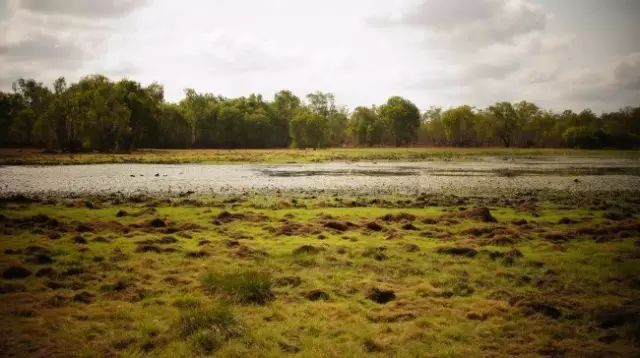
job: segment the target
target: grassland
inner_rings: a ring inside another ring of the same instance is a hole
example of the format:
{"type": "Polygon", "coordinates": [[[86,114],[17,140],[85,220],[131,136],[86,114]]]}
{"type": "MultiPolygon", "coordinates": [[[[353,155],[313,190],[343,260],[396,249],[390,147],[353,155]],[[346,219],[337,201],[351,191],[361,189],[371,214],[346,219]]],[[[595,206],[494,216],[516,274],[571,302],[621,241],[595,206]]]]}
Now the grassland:
{"type": "Polygon", "coordinates": [[[481,198],[429,195],[415,197],[290,194],[189,197],[100,197],[36,199],[17,197],[3,201],[0,208],[2,240],[0,299],[0,356],[85,357],[122,356],[186,357],[211,355],[237,357],[300,356],[304,357],[543,356],[640,356],[640,203],[638,193],[600,193],[573,195],[566,193],[535,193],[481,198]]]}
{"type": "Polygon", "coordinates": [[[518,148],[461,148],[432,147],[428,148],[334,148],[313,150],[309,149],[236,149],[229,150],[215,149],[171,150],[145,149],[126,154],[94,153],[45,153],[41,150],[33,149],[0,149],[0,165],[58,165],[124,163],[142,163],[165,164],[196,163],[298,163],[341,161],[418,161],[441,160],[471,160],[486,156],[492,156],[522,158],[537,156],[563,156],[625,158],[640,159],[640,151],[626,150],[589,150],[536,148],[532,149],[518,148]]]}

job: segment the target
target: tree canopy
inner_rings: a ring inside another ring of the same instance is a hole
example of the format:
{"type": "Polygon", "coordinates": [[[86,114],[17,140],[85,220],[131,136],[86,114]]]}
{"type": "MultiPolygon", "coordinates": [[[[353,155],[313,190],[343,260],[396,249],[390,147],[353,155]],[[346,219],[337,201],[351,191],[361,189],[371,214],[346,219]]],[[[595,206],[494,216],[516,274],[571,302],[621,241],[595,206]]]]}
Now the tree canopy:
{"type": "Polygon", "coordinates": [[[418,145],[445,146],[470,146],[612,148],[632,148],[640,146],[640,105],[598,115],[587,108],[578,113],[568,110],[558,113],[542,109],[530,102],[498,102],[483,109],[465,105],[449,108],[431,107],[421,113],[417,106],[405,98],[394,96],[381,105],[359,106],[351,112],[337,104],[333,93],[313,92],[302,99],[287,90],[279,91],[270,101],[259,94],[233,98],[186,89],[184,98],[177,103],[166,102],[162,85],[154,83],[145,87],[138,82],[126,79],[115,82],[102,75],[90,75],[70,84],[60,77],[49,87],[33,79],[18,79],[10,92],[0,92],[0,146],[36,146],[49,150],[74,152],[92,150],[109,152],[128,151],[143,147],[172,148],[272,148],[284,147],[315,148],[342,146],[395,146],[418,145]]]}

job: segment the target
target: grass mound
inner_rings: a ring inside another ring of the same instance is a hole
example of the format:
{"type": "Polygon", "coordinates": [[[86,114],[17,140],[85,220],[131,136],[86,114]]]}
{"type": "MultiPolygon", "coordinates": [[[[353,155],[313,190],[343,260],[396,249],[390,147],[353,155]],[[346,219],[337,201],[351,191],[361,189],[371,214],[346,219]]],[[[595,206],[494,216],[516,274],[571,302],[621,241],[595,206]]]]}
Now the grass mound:
{"type": "Polygon", "coordinates": [[[205,275],[202,280],[203,285],[208,292],[213,293],[221,294],[227,297],[230,301],[245,304],[254,304],[263,305],[275,298],[272,291],[273,281],[269,273],[261,272],[252,270],[248,271],[227,273],[210,272],[205,275]]]}
{"type": "Polygon", "coordinates": [[[217,350],[229,339],[241,336],[243,333],[243,326],[235,317],[233,313],[228,307],[224,306],[210,307],[206,308],[199,305],[193,305],[182,310],[178,323],[178,328],[180,335],[183,339],[188,339],[193,350],[202,354],[209,354],[217,350]]]}

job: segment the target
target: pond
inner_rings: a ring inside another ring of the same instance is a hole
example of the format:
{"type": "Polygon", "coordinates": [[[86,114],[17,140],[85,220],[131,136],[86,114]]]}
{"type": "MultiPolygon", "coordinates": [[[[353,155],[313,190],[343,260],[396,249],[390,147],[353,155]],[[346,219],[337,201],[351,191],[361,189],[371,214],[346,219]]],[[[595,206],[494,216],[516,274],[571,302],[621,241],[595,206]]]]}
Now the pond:
{"type": "Polygon", "coordinates": [[[403,193],[449,191],[464,193],[484,193],[490,191],[506,191],[518,189],[546,189],[584,191],[601,190],[632,190],[640,188],[640,161],[629,159],[558,157],[535,157],[515,159],[496,157],[485,157],[480,160],[468,161],[386,162],[337,162],[310,164],[181,164],[177,165],[153,164],[108,164],[61,166],[0,166],[0,195],[45,193],[54,194],[163,193],[177,193],[191,191],[197,193],[211,193],[271,190],[309,190],[383,193],[388,192],[399,192],[403,193]]]}

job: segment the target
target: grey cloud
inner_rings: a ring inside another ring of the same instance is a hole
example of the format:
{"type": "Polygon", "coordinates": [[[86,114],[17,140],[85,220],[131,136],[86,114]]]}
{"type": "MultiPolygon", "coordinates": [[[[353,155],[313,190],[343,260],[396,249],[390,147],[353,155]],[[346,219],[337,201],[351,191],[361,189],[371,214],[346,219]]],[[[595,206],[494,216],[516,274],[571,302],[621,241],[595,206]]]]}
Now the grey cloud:
{"type": "Polygon", "coordinates": [[[442,37],[451,41],[450,46],[464,48],[476,48],[498,43],[511,43],[518,36],[544,29],[548,19],[547,14],[539,7],[525,1],[515,0],[479,0],[475,1],[455,0],[425,0],[396,18],[390,17],[379,17],[370,19],[369,23],[374,26],[382,27],[397,26],[406,26],[426,30],[438,37],[442,37]]]}
{"type": "Polygon", "coordinates": [[[615,83],[621,87],[630,90],[640,90],[640,53],[636,53],[629,56],[618,64],[614,70],[614,75],[615,83]]]}
{"type": "Polygon", "coordinates": [[[520,67],[519,63],[515,62],[505,63],[501,64],[493,63],[481,63],[473,65],[468,68],[464,71],[463,75],[465,79],[488,79],[486,78],[495,79],[503,79],[508,77],[519,69],[520,67]]]}
{"type": "Polygon", "coordinates": [[[83,17],[106,18],[113,18],[122,16],[146,5],[146,0],[99,0],[95,1],[83,0],[21,0],[17,3],[19,8],[28,10],[36,13],[62,15],[67,15],[83,17]]]}
{"type": "Polygon", "coordinates": [[[38,34],[19,42],[0,45],[0,56],[6,58],[19,61],[24,60],[35,61],[39,60],[54,61],[70,61],[81,60],[84,55],[82,48],[71,43],[61,41],[52,36],[45,34],[38,34]]]}

